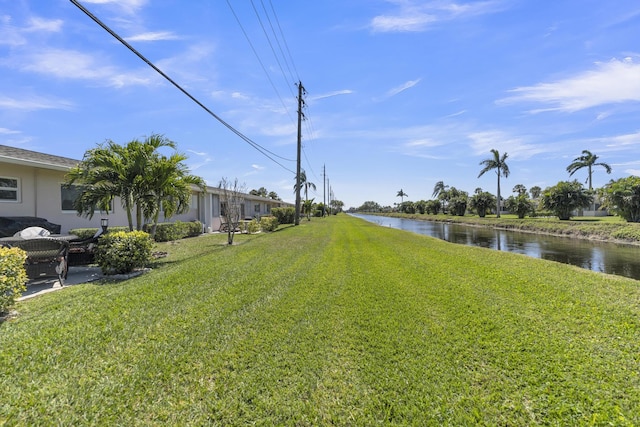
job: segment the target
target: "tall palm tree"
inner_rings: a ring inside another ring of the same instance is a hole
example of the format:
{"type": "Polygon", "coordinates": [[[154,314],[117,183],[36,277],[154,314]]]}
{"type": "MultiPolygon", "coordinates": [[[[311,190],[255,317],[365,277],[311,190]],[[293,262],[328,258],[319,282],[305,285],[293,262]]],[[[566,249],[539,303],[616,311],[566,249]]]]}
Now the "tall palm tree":
{"type": "Polygon", "coordinates": [[[501,156],[497,149],[492,149],[491,152],[493,155],[493,157],[484,160],[479,163],[485,167],[479,172],[478,178],[482,176],[485,173],[491,170],[495,170],[497,175],[497,208],[496,212],[498,219],[500,216],[500,203],[501,199],[500,184],[500,177],[503,176],[507,178],[510,172],[508,166],[506,162],[508,155],[506,152],[501,156]]]}
{"type": "Polygon", "coordinates": [[[401,203],[403,203],[403,199],[404,197],[408,197],[408,194],[403,191],[401,188],[397,193],[396,197],[401,197],[401,203]]]}
{"type": "Polygon", "coordinates": [[[441,193],[443,193],[447,191],[448,187],[449,186],[445,185],[443,181],[439,181],[435,184],[432,196],[434,198],[438,197],[441,193]]]}
{"type": "Polygon", "coordinates": [[[587,181],[588,183],[589,191],[593,191],[592,182],[592,166],[602,166],[609,175],[611,172],[611,166],[606,163],[602,162],[597,162],[598,156],[594,154],[587,150],[583,150],[581,156],[576,157],[570,165],[565,169],[568,171],[571,177],[575,172],[585,167],[589,168],[588,169],[588,177],[587,181]]]}
{"type": "MultiPolygon", "coordinates": [[[[310,188],[314,191],[316,190],[316,186],[314,183],[307,180],[306,173],[304,170],[301,170],[300,175],[300,185],[303,190],[304,188],[305,196],[305,202],[309,201],[308,200],[308,191],[310,188]]],[[[297,189],[297,184],[294,184],[294,193],[296,193],[297,189]]]]}
{"type": "Polygon", "coordinates": [[[151,165],[148,184],[150,191],[144,199],[143,211],[145,218],[152,220],[151,236],[154,237],[160,212],[163,212],[164,219],[169,219],[175,214],[182,214],[189,210],[192,191],[190,186],[195,185],[204,191],[206,184],[202,178],[190,174],[187,167],[183,162],[188,158],[184,154],[174,153],[168,157],[163,155],[156,158],[151,165]]]}

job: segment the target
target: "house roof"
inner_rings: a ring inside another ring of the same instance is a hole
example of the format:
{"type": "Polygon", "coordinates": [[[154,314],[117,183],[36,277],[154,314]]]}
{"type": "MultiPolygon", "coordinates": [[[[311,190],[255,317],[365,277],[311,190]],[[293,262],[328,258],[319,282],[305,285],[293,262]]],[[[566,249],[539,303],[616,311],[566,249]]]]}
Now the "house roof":
{"type": "Polygon", "coordinates": [[[17,148],[3,145],[0,145],[0,162],[31,166],[49,169],[67,171],[72,167],[78,164],[79,160],[58,156],[17,148]]]}

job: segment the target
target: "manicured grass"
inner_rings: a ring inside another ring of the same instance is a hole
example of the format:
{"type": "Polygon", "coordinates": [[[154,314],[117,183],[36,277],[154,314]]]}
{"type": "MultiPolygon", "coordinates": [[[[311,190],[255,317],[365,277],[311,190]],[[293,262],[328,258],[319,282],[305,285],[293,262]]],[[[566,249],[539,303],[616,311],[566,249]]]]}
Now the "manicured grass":
{"type": "Polygon", "coordinates": [[[0,425],[377,425],[640,425],[640,282],[581,270],[570,266],[479,248],[460,246],[341,215],[284,228],[273,234],[237,237],[238,245],[225,246],[226,235],[206,236],[158,246],[169,253],[151,273],[125,282],[79,285],[18,304],[19,318],[0,325],[0,425]]]}

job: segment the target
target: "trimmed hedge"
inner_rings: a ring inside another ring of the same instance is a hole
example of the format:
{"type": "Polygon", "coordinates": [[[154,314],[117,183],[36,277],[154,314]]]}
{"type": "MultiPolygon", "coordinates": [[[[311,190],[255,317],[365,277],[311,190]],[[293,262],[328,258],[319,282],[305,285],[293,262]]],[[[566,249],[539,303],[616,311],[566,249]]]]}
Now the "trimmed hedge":
{"type": "MultiPolygon", "coordinates": [[[[203,226],[200,221],[194,221],[188,222],[176,221],[173,223],[161,223],[157,224],[154,240],[157,242],[163,242],[177,240],[188,237],[193,237],[202,234],[203,226]]],[[[151,224],[145,224],[144,231],[149,232],[152,226],[151,224]]]]}
{"type": "Polygon", "coordinates": [[[0,247],[0,314],[8,312],[10,307],[14,305],[16,300],[26,289],[27,276],[24,264],[27,258],[26,252],[19,248],[6,248],[0,247]]]}
{"type": "Polygon", "coordinates": [[[279,223],[278,219],[274,216],[265,216],[260,219],[260,226],[263,231],[267,232],[271,232],[275,231],[278,227],[279,223]]]}
{"type": "Polygon", "coordinates": [[[294,224],[295,220],[295,207],[285,207],[283,208],[273,208],[271,211],[272,215],[277,218],[279,224],[294,224]]]}
{"type": "Polygon", "coordinates": [[[100,238],[96,249],[95,259],[104,274],[120,274],[129,273],[138,268],[143,268],[151,262],[153,243],[148,233],[141,231],[125,232],[119,231],[117,232],[107,233],[100,238]]]}

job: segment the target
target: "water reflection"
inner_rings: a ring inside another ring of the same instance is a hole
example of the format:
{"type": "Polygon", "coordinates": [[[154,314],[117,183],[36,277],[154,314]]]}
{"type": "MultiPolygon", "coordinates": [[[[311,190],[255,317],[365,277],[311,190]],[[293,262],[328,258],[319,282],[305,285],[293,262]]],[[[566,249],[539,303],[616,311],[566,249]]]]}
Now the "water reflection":
{"type": "Polygon", "coordinates": [[[640,280],[640,261],[638,257],[639,247],[596,242],[580,239],[562,237],[548,236],[507,230],[478,227],[452,223],[421,221],[408,219],[356,214],[356,216],[381,225],[431,236],[454,243],[488,248],[498,250],[523,254],[529,256],[578,266],[590,270],[628,277],[640,280]]]}

